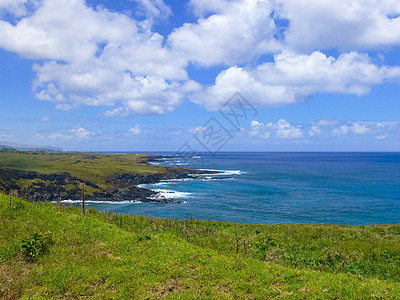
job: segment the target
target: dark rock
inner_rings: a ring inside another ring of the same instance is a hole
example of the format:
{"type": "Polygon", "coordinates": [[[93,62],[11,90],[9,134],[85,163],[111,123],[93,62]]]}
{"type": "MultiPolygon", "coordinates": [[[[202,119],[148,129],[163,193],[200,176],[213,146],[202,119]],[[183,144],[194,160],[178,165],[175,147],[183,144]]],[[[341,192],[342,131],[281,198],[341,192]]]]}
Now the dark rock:
{"type": "MultiPolygon", "coordinates": [[[[190,178],[197,179],[205,179],[198,174],[214,174],[218,172],[200,170],[177,168],[166,168],[166,172],[162,173],[144,175],[140,174],[124,173],[115,173],[109,176],[106,180],[106,188],[102,189],[94,183],[89,181],[80,179],[72,176],[68,172],[46,174],[30,171],[26,171],[6,169],[0,169],[0,179],[12,190],[17,191],[18,195],[23,198],[35,201],[56,201],[60,199],[72,199],[76,200],[81,199],[81,190],[79,186],[82,182],[96,190],[92,195],[86,194],[86,200],[109,201],[127,201],[131,200],[145,202],[174,203],[180,203],[183,201],[165,198],[156,192],[148,189],[137,187],[141,184],[153,184],[164,180],[190,178]],[[33,182],[29,187],[21,187],[16,182],[21,179],[33,180],[36,179],[42,180],[38,182],[33,182]]],[[[147,162],[155,157],[152,156],[143,162],[147,162]]],[[[222,177],[213,177],[219,179],[222,177]]]]}

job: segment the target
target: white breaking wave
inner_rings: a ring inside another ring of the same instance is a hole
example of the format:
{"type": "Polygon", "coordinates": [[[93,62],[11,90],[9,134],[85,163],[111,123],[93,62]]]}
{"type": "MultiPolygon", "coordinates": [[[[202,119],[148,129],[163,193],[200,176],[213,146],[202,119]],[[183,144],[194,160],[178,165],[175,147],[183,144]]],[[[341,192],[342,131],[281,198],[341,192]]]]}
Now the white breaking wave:
{"type": "Polygon", "coordinates": [[[155,188],[153,187],[160,186],[165,186],[171,184],[176,184],[176,182],[169,182],[172,181],[177,181],[179,180],[172,179],[170,180],[164,180],[161,182],[153,184],[141,184],[137,186],[139,187],[148,189],[157,193],[158,194],[151,198],[154,199],[172,199],[172,200],[185,198],[189,197],[192,193],[173,191],[175,190],[169,190],[165,189],[155,188]]]}
{"type": "Polygon", "coordinates": [[[170,179],[162,180],[160,184],[159,182],[160,186],[162,184],[175,184],[176,182],[185,181],[192,181],[196,179],[197,178],[180,178],[178,179],[170,179]]]}
{"type": "Polygon", "coordinates": [[[160,194],[158,195],[167,199],[187,198],[192,194],[190,193],[182,192],[172,191],[174,190],[158,189],[154,189],[152,190],[160,194]]]}
{"type": "MultiPolygon", "coordinates": [[[[85,203],[104,204],[135,204],[142,203],[144,202],[134,200],[122,201],[107,201],[89,200],[85,200],[85,203]]],[[[82,200],[72,200],[68,199],[70,200],[63,200],[60,202],[65,203],[82,203],[82,200]]],[[[55,201],[53,201],[53,203],[58,203],[55,201]]]]}
{"type": "MultiPolygon", "coordinates": [[[[213,175],[240,175],[245,173],[239,170],[225,170],[207,169],[201,169],[199,170],[206,171],[219,172],[215,174],[210,174],[213,175]]],[[[209,174],[203,174],[206,175],[211,175],[209,174]]],[[[202,175],[201,173],[200,175],[202,175]]]]}

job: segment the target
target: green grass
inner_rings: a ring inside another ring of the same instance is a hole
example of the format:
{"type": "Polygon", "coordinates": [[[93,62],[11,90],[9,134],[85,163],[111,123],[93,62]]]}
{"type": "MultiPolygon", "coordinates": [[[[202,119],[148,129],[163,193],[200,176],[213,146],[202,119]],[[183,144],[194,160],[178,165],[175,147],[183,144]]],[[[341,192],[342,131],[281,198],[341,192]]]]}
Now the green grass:
{"type": "Polygon", "coordinates": [[[102,213],[90,209],[85,217],[78,209],[61,207],[51,204],[33,204],[11,197],[0,194],[0,299],[54,299],[58,298],[131,299],[158,299],[164,297],[171,299],[264,299],[277,298],[300,299],[400,299],[399,269],[400,239],[400,225],[366,226],[304,225],[250,225],[218,222],[160,219],[102,213]],[[21,242],[28,240],[34,233],[40,233],[52,240],[47,252],[31,261],[26,259],[21,248],[21,242]]]}
{"type": "Polygon", "coordinates": [[[141,154],[114,154],[71,152],[50,153],[44,152],[20,151],[0,151],[0,169],[12,169],[24,171],[34,171],[40,173],[46,174],[66,172],[70,173],[72,176],[93,182],[100,185],[104,184],[105,179],[110,175],[118,172],[123,173],[132,173],[145,175],[166,172],[166,168],[141,163],[144,159],[145,155],[141,154]]]}
{"type": "MultiPolygon", "coordinates": [[[[0,151],[0,170],[32,171],[43,174],[47,174],[68,173],[76,179],[65,185],[58,185],[66,190],[78,189],[80,182],[89,182],[95,184],[96,187],[86,186],[86,194],[92,196],[96,192],[102,192],[108,188],[116,188],[109,181],[109,176],[119,173],[149,175],[166,173],[169,168],[147,164],[143,162],[150,155],[136,154],[120,154],[98,153],[66,152],[54,153],[50,153],[39,151],[10,151],[0,151]]],[[[19,178],[15,180],[9,180],[12,178],[3,178],[3,181],[10,186],[17,185],[20,197],[24,195],[24,191],[31,188],[33,183],[42,182],[46,187],[55,183],[49,180],[45,181],[38,179],[25,179],[19,178]]]]}

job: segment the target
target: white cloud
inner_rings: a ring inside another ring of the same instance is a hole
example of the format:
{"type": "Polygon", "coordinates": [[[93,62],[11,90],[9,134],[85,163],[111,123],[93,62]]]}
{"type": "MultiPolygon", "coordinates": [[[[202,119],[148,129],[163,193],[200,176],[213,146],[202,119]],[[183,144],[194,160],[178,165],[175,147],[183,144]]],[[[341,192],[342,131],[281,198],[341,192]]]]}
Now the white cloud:
{"type": "Polygon", "coordinates": [[[141,129],[139,124],[136,124],[138,125],[134,125],[136,126],[128,130],[128,133],[131,135],[140,135],[142,133],[142,129],[141,129]]]}
{"type": "MultiPolygon", "coordinates": [[[[166,38],[152,31],[152,24],[158,20],[164,20],[173,14],[163,0],[131,0],[141,7],[140,12],[146,19],[138,21],[122,13],[112,12],[101,6],[95,8],[88,6],[85,0],[0,0],[0,17],[5,11],[15,15],[15,20],[9,22],[0,19],[0,47],[36,62],[33,69],[37,75],[32,88],[38,100],[53,101],[58,109],[67,110],[86,105],[107,107],[106,116],[127,116],[134,113],[147,114],[161,114],[174,110],[186,97],[210,110],[216,110],[238,90],[256,107],[269,107],[297,103],[317,93],[336,93],[362,95],[370,92],[371,87],[392,80],[400,80],[400,67],[381,66],[382,62],[375,63],[362,51],[388,49],[392,46],[400,45],[400,2],[396,0],[325,0],[317,1],[293,0],[189,0],[189,6],[199,19],[194,23],[187,23],[176,29],[166,38]],[[217,76],[213,85],[203,87],[190,79],[186,70],[190,62],[194,62],[198,67],[223,65],[227,68],[217,76]],[[328,56],[321,51],[333,49],[346,52],[334,57],[328,56]],[[267,55],[275,54],[274,61],[258,63],[260,57],[267,55]],[[283,24],[279,18],[287,19],[288,25],[283,24]]],[[[322,124],[314,124],[314,130],[310,129],[309,135],[317,135],[322,124]]],[[[360,128],[355,130],[361,132],[366,129],[360,128]]]]}
{"type": "Polygon", "coordinates": [[[291,125],[290,123],[283,119],[281,119],[276,123],[275,124],[269,123],[268,122],[267,127],[273,128],[275,131],[275,136],[280,139],[293,139],[300,138],[303,134],[303,130],[298,126],[296,127],[291,125]]]}
{"type": "Polygon", "coordinates": [[[311,51],[317,49],[321,49],[338,48],[344,50],[357,50],[373,49],[396,45],[400,45],[400,2],[396,0],[354,0],[350,1],[346,0],[324,0],[314,1],[311,3],[307,0],[276,0],[275,2],[278,15],[282,18],[289,20],[289,27],[285,34],[285,43],[290,49],[304,51],[311,51]]]}
{"type": "Polygon", "coordinates": [[[270,136],[270,132],[266,129],[266,125],[264,123],[253,120],[251,123],[251,128],[249,134],[252,137],[264,139],[268,139],[270,136]]]}
{"type": "Polygon", "coordinates": [[[82,127],[78,127],[78,128],[70,130],[71,131],[61,132],[55,132],[57,133],[50,134],[49,138],[55,140],[53,139],[68,140],[83,140],[95,135],[95,133],[86,130],[82,127]]]}
{"type": "Polygon", "coordinates": [[[311,137],[320,135],[323,133],[323,129],[325,129],[325,127],[330,127],[335,125],[339,122],[336,120],[321,119],[323,120],[313,121],[310,129],[308,132],[309,136],[311,137]]]}
{"type": "Polygon", "coordinates": [[[354,123],[352,127],[352,129],[351,129],[354,134],[364,134],[369,133],[371,129],[369,128],[364,124],[354,123]]]}
{"type": "Polygon", "coordinates": [[[192,101],[202,105],[211,110],[218,109],[234,92],[238,91],[248,99],[253,105],[268,107],[294,103],[298,102],[318,92],[340,93],[360,95],[368,93],[373,85],[380,84],[386,80],[400,80],[400,67],[379,67],[373,64],[367,55],[354,52],[342,54],[338,58],[328,57],[323,53],[316,51],[309,55],[302,55],[286,52],[275,55],[275,62],[262,64],[255,68],[246,68],[232,67],[220,73],[215,80],[215,84],[196,94],[192,97],[192,101]]]}
{"type": "Polygon", "coordinates": [[[140,5],[142,9],[148,20],[152,22],[156,19],[165,19],[171,16],[172,14],[170,7],[165,4],[163,0],[133,0],[136,2],[140,5]]]}
{"type": "Polygon", "coordinates": [[[350,128],[349,126],[345,125],[341,125],[341,126],[333,130],[332,133],[334,135],[345,135],[349,132],[350,128]]]}
{"type": "Polygon", "coordinates": [[[196,23],[187,23],[170,34],[168,41],[172,48],[177,54],[186,57],[188,61],[192,61],[205,66],[225,64],[229,65],[247,62],[266,53],[275,53],[280,46],[278,42],[274,39],[275,25],[273,20],[270,16],[271,12],[271,6],[269,1],[263,0],[245,0],[241,1],[191,1],[191,5],[197,15],[202,15],[207,12],[218,12],[205,18],[198,19],[196,23]]]}
{"type": "MultiPolygon", "coordinates": [[[[58,102],[57,107],[61,109],[70,109],[80,105],[109,106],[122,105],[124,113],[163,113],[172,110],[181,103],[181,99],[190,86],[195,86],[187,83],[186,60],[176,55],[163,45],[164,39],[158,34],[142,28],[136,21],[120,13],[112,12],[100,7],[94,9],[87,6],[84,0],[61,1],[43,0],[41,6],[30,16],[22,19],[14,25],[5,21],[0,21],[0,47],[18,53],[27,58],[48,60],[41,64],[35,64],[34,69],[37,73],[34,88],[37,99],[58,102]]],[[[167,10],[162,1],[139,0],[139,2],[151,10],[167,10]]]]}
{"type": "Polygon", "coordinates": [[[45,116],[41,118],[41,121],[45,122],[49,122],[50,120],[50,118],[46,116],[45,116]]]}
{"type": "MultiPolygon", "coordinates": [[[[2,9],[18,17],[20,17],[26,14],[27,11],[24,4],[25,4],[30,1],[28,0],[0,0],[0,9],[2,9]]],[[[0,12],[0,17],[1,15],[1,10],[0,12]]]]}
{"type": "MultiPolygon", "coordinates": [[[[371,132],[372,128],[368,124],[364,123],[354,122],[354,123],[347,125],[342,125],[337,128],[335,128],[332,132],[333,135],[345,135],[350,133],[355,134],[366,134],[371,132]]],[[[379,126],[376,123],[375,126],[379,126]]]]}
{"type": "Polygon", "coordinates": [[[321,129],[318,126],[314,125],[313,125],[309,131],[310,132],[308,132],[310,136],[315,136],[320,134],[321,133],[321,129]]]}
{"type": "Polygon", "coordinates": [[[291,125],[291,124],[282,118],[275,123],[270,122],[267,124],[254,120],[251,123],[250,131],[249,132],[249,136],[255,138],[267,139],[273,136],[278,139],[297,139],[303,136],[304,132],[300,125],[296,126],[291,125]]]}
{"type": "Polygon", "coordinates": [[[232,3],[237,2],[239,2],[236,0],[189,0],[188,5],[192,10],[195,15],[199,17],[204,17],[208,14],[220,14],[224,12],[232,3]]]}
{"type": "Polygon", "coordinates": [[[341,121],[324,119],[296,125],[294,125],[283,119],[281,119],[276,122],[263,123],[255,120],[251,121],[250,129],[247,132],[248,136],[258,140],[271,138],[275,138],[279,140],[288,140],[297,139],[313,141],[330,141],[346,135],[355,140],[359,138],[377,140],[398,139],[399,134],[400,122],[387,122],[365,121],[341,121]]]}

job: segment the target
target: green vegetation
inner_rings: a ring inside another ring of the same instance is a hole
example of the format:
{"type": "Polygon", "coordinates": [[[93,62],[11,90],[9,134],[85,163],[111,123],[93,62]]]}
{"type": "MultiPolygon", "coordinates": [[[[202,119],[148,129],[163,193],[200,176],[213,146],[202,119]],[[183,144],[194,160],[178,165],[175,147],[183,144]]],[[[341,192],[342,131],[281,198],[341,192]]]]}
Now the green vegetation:
{"type": "Polygon", "coordinates": [[[8,169],[24,171],[32,171],[44,174],[61,173],[66,172],[74,177],[89,181],[104,187],[107,177],[115,173],[132,173],[145,175],[166,172],[166,168],[142,163],[146,156],[142,154],[114,154],[71,152],[65,152],[51,153],[38,151],[34,152],[24,151],[0,151],[0,169],[8,169]]]}
{"type": "Polygon", "coordinates": [[[22,298],[31,299],[78,298],[111,299],[156,299],[164,297],[174,299],[268,299],[273,298],[308,299],[400,299],[400,225],[360,226],[317,225],[253,225],[185,220],[158,219],[98,212],[90,208],[84,217],[79,209],[62,207],[52,204],[34,204],[0,194],[0,298],[9,299],[22,298]],[[26,255],[25,248],[28,243],[30,248],[41,248],[32,259],[26,255]]]}
{"type": "Polygon", "coordinates": [[[86,184],[86,194],[90,199],[125,200],[131,200],[135,199],[145,201],[150,194],[134,187],[142,181],[157,180],[151,177],[173,176],[168,173],[184,171],[180,168],[169,168],[147,164],[146,161],[150,155],[136,154],[115,154],[97,153],[65,152],[51,153],[39,151],[32,151],[0,150],[0,191],[13,190],[20,197],[35,201],[56,201],[60,199],[79,199],[81,192],[80,187],[82,182],[86,184]]]}
{"type": "Polygon", "coordinates": [[[21,244],[21,248],[25,258],[28,261],[33,261],[37,260],[38,257],[42,256],[47,253],[50,245],[52,245],[53,241],[50,234],[48,233],[44,235],[40,233],[35,232],[35,233],[25,240],[22,240],[21,244]]]}

